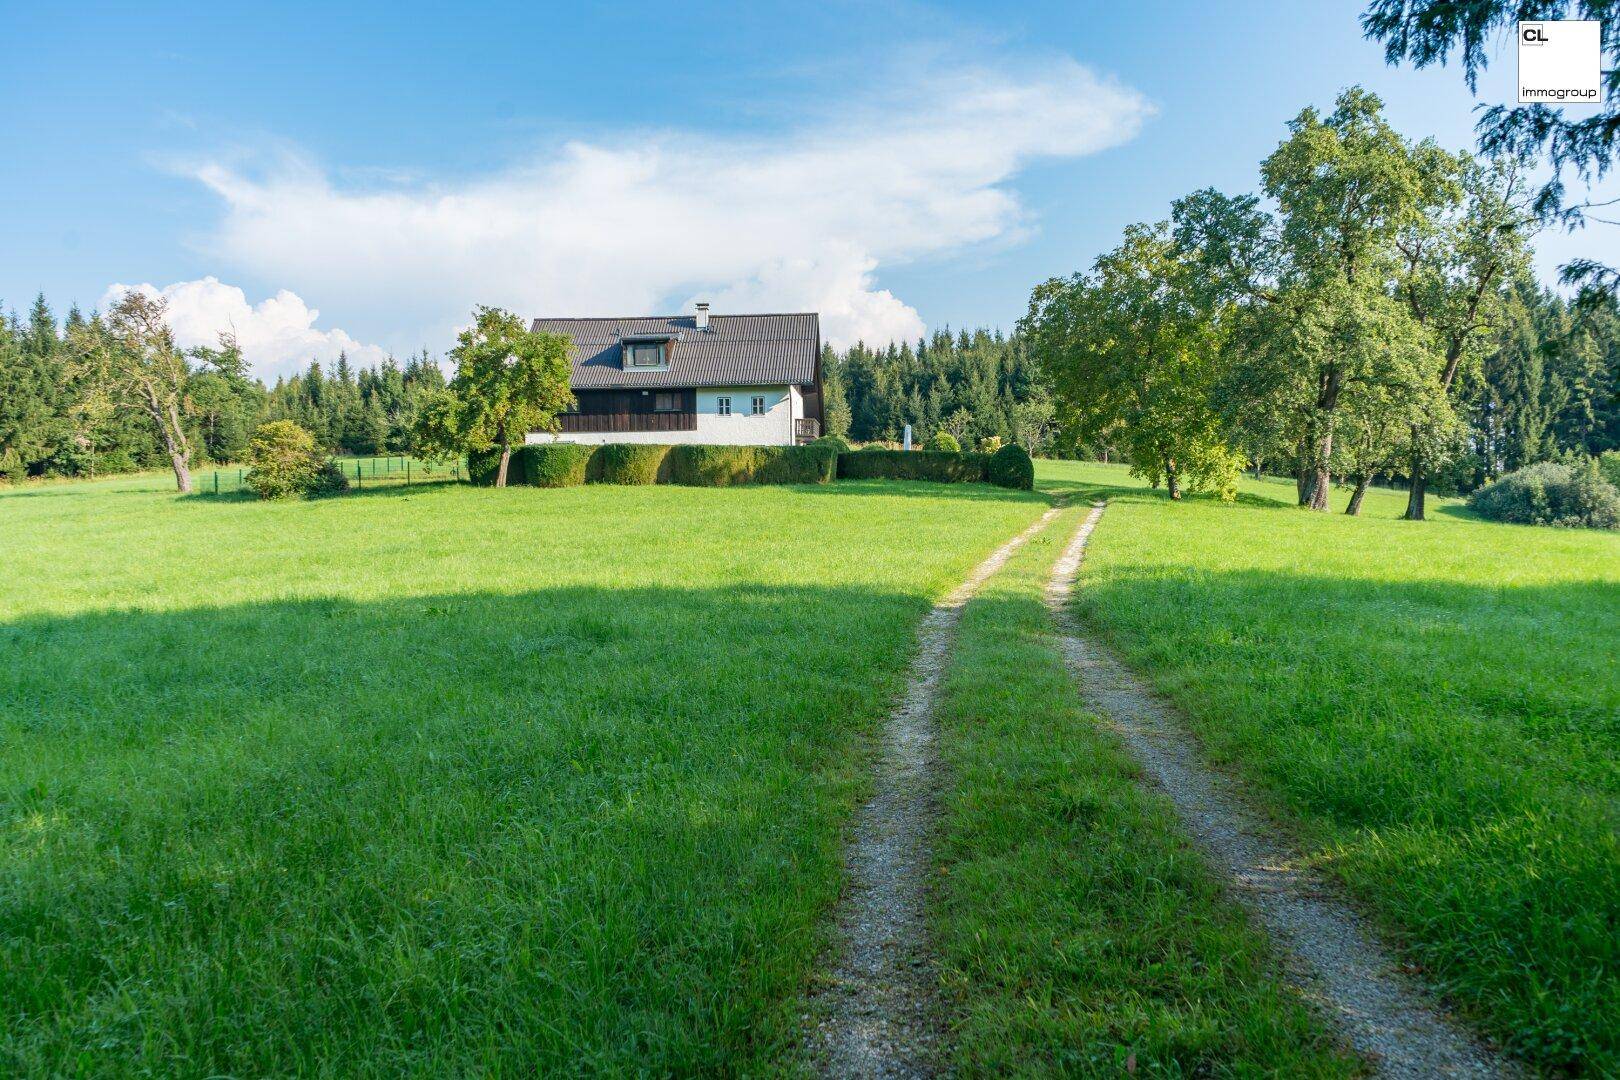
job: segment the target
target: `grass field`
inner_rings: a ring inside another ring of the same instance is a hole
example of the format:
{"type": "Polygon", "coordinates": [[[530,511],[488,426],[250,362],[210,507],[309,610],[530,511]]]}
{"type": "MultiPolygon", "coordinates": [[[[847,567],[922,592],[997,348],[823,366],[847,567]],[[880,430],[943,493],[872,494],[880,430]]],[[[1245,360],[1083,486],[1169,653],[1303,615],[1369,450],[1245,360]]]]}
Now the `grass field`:
{"type": "Polygon", "coordinates": [[[1133,1062],[1138,1076],[1355,1076],[1359,1065],[1338,1050],[1320,1019],[1283,983],[1264,942],[1223,894],[1216,878],[1185,840],[1169,804],[1143,787],[1131,760],[1080,706],[1052,637],[1052,622],[1040,595],[1052,565],[1085,510],[1076,506],[1022,550],[964,611],[939,710],[941,763],[946,776],[935,933],[954,1016],[953,1063],[963,1075],[1125,1075],[1133,1062]]]}
{"type": "Polygon", "coordinates": [[[822,938],[823,917],[839,890],[840,828],[865,773],[863,738],[895,689],[927,603],[1045,506],[1040,496],[969,486],[858,484],[834,488],[482,490],[462,485],[387,489],[305,504],[178,498],[156,478],[27,487],[0,497],[0,873],[0,1071],[9,1074],[486,1074],[762,1071],[792,1042],[796,1000],[822,938]]]}
{"type": "Polygon", "coordinates": [[[1117,643],[1135,668],[1187,709],[1212,758],[1242,775],[1376,915],[1422,971],[1511,1049],[1541,1065],[1603,1075],[1620,1074],[1620,534],[1494,525],[1473,520],[1454,502],[1442,501],[1427,524],[1397,521],[1405,496],[1375,491],[1360,519],[1309,514],[1286,506],[1292,486],[1249,480],[1236,507],[1195,499],[1178,506],[1134,486],[1119,468],[1046,462],[1045,484],[1107,491],[1112,498],[1083,567],[1079,610],[1117,643]]]}
{"type": "MultiPolygon", "coordinates": [[[[1468,1015],[1534,1063],[1597,1075],[1620,1072],[1620,536],[1490,525],[1439,499],[1428,524],[1397,521],[1404,495],[1374,490],[1361,520],[1294,510],[1291,482],[1245,479],[1240,503],[1168,502],[1109,466],[1041,462],[1036,495],[972,485],[841,483],[824,488],[487,488],[386,485],[308,504],[177,497],[163,475],[0,492],[0,1073],[23,1075],[769,1073],[791,1066],[801,1000],[840,884],[840,832],[868,774],[868,736],[897,686],[926,605],[1060,493],[1111,499],[1083,567],[1078,609],[1187,712],[1215,762],[1239,775],[1468,1015]]],[[[1132,1053],[1148,1075],[1342,1075],[1349,1067],[1274,974],[1274,961],[1183,843],[1164,805],[1077,706],[1048,641],[1037,586],[1078,510],[1072,510],[969,605],[943,692],[941,880],[935,922],[960,1064],[969,1071],[1115,1073],[1132,1053]]]]}

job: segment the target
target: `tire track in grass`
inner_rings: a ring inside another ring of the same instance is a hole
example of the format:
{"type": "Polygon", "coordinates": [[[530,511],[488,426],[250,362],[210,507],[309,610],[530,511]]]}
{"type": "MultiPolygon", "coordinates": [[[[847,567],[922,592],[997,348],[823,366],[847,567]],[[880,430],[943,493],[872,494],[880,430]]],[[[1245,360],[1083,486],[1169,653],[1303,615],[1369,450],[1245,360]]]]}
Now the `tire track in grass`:
{"type": "Polygon", "coordinates": [[[1401,971],[1359,917],[1327,881],[1300,865],[1299,855],[1243,801],[1230,782],[1202,762],[1199,747],[1186,724],[1171,706],[1152,695],[1097,637],[1086,630],[1068,609],[1086,544],[1105,507],[1095,503],[1055,565],[1047,589],[1047,602],[1059,626],[1061,649],[1087,707],[1118,733],[1154,783],[1167,795],[1198,848],[1227,877],[1234,893],[1282,948],[1289,975],[1337,1026],[1348,1044],[1368,1061],[1375,1075],[1394,1078],[1518,1076],[1520,1071],[1446,1016],[1423,989],[1401,971]]]}
{"type": "Polygon", "coordinates": [[[932,1075],[937,1067],[942,1022],[937,1004],[937,981],[926,933],[926,907],[931,833],[935,819],[935,702],[962,607],[1011,555],[1047,526],[1063,509],[1061,502],[982,561],[958,587],[934,605],[919,627],[917,652],[908,671],[905,692],[884,726],[872,794],[857,812],[846,857],[846,891],[836,914],[837,959],[811,1004],[816,1025],[810,1040],[813,1065],[819,1074],[836,1077],[920,1077],[932,1075]]]}

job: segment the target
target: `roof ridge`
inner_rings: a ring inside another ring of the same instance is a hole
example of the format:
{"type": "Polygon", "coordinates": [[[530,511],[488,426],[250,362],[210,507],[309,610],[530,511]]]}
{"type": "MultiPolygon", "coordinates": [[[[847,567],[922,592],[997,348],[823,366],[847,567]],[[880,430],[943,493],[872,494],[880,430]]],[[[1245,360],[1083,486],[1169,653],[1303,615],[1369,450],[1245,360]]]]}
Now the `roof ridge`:
{"type": "MultiPolygon", "coordinates": [[[[659,320],[696,319],[694,314],[679,314],[675,315],[627,315],[605,316],[532,316],[533,321],[578,322],[603,322],[637,320],[659,320]]],[[[711,322],[716,318],[777,317],[795,316],[818,317],[820,312],[808,311],[792,311],[788,312],[764,312],[710,313],[711,322]]]]}

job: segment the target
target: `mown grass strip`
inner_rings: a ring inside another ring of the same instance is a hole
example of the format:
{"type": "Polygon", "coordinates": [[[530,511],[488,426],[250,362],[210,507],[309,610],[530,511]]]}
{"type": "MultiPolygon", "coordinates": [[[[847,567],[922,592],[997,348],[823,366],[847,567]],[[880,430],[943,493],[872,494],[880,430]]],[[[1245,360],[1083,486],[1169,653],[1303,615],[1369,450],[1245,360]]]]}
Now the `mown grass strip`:
{"type": "Polygon", "coordinates": [[[1333,1077],[1355,1075],[1358,1065],[1339,1050],[1322,1023],[1283,981],[1265,945],[1183,837],[1169,805],[1141,785],[1135,766],[1111,736],[1082,711],[1055,642],[1041,594],[1048,571],[1086,509],[1075,506],[1026,546],[964,611],[938,711],[943,798],[933,923],[945,991],[955,1006],[954,1065],[969,1075],[1117,1075],[1126,1068],[1143,1075],[1274,1075],[1333,1077]]]}

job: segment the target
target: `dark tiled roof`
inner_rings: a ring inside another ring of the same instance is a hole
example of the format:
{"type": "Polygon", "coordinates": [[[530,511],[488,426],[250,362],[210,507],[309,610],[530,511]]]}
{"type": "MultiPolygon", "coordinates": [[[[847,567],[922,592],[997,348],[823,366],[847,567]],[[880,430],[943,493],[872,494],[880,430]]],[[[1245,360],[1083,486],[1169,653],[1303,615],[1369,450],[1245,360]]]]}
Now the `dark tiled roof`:
{"type": "Polygon", "coordinates": [[[573,387],[577,389],[625,387],[678,387],[779,384],[812,384],[815,380],[820,348],[819,317],[814,313],[743,315],[711,315],[707,332],[698,330],[693,316],[601,318],[536,318],[533,330],[564,334],[572,340],[573,387]],[[668,370],[625,370],[622,366],[620,340],[646,334],[674,334],[668,370]]]}

